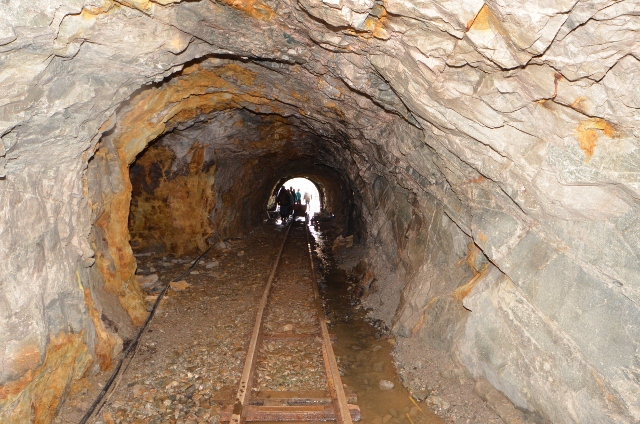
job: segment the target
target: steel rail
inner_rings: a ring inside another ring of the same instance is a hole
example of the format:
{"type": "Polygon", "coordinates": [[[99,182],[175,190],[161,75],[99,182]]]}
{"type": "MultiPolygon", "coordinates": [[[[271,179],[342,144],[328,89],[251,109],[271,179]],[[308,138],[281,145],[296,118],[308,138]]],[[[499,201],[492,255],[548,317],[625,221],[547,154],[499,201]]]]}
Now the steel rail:
{"type": "Polygon", "coordinates": [[[237,391],[230,422],[234,424],[244,424],[246,416],[247,395],[251,393],[251,387],[258,351],[257,347],[259,343],[262,331],[263,317],[270,291],[288,235],[293,223],[293,219],[289,224],[273,267],[264,290],[256,315],[254,326],[247,353],[239,386],[237,391]]]}
{"type": "Polygon", "coordinates": [[[311,282],[314,294],[322,336],[322,349],[327,377],[327,383],[332,399],[335,412],[335,419],[338,424],[352,424],[352,419],[347,399],[340,376],[330,337],[324,317],[324,312],[318,288],[317,279],[315,270],[308,226],[305,226],[305,231],[309,256],[311,271],[311,282]]]}

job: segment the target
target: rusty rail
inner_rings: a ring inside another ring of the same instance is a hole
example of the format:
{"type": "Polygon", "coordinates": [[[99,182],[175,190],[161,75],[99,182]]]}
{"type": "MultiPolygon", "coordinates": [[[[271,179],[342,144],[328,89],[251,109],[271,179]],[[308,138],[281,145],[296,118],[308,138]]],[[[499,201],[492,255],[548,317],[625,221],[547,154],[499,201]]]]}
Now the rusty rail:
{"type": "Polygon", "coordinates": [[[285,244],[293,222],[293,220],[288,226],[283,240],[270,275],[266,285],[257,311],[253,330],[249,345],[248,351],[236,396],[230,422],[234,424],[242,424],[246,419],[246,411],[245,411],[247,396],[251,391],[251,385],[255,368],[258,350],[257,348],[261,337],[264,311],[266,307],[273,280],[275,276],[285,244]]]}
{"type": "MultiPolygon", "coordinates": [[[[295,220],[288,227],[264,290],[256,314],[254,326],[240,380],[232,406],[222,413],[221,421],[227,421],[231,424],[243,424],[247,421],[335,421],[339,424],[349,424],[360,419],[360,411],[357,405],[348,403],[357,401],[355,393],[345,394],[331,342],[331,338],[326,325],[322,304],[318,289],[308,227],[304,226],[311,273],[311,282],[320,332],[320,337],[315,337],[321,344],[323,359],[327,381],[327,389],[329,396],[306,392],[277,392],[264,393],[260,399],[252,399],[252,388],[259,347],[263,337],[263,320],[272,286],[291,227],[295,220]]],[[[278,337],[281,335],[268,335],[265,337],[278,337]]]]}
{"type": "Polygon", "coordinates": [[[338,424],[352,424],[351,414],[340,376],[329,333],[324,318],[324,312],[318,288],[317,280],[310,241],[309,229],[305,226],[305,230],[310,263],[312,284],[322,335],[322,348],[329,390],[332,398],[335,411],[335,419],[338,424]]]}

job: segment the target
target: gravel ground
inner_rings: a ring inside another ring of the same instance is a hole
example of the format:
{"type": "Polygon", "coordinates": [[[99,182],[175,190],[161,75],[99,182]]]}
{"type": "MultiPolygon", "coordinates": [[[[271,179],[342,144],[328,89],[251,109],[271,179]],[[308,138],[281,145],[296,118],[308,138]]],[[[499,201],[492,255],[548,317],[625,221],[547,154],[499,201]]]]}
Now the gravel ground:
{"type": "MultiPolygon", "coordinates": [[[[188,286],[177,285],[161,303],[155,317],[141,339],[133,360],[125,362],[125,369],[101,410],[90,422],[100,424],[123,423],[218,423],[221,410],[231,404],[238,383],[254,321],[254,314],[285,231],[285,227],[270,224],[262,227],[245,239],[232,241],[211,251],[185,279],[188,286]]],[[[455,375],[454,367],[448,367],[443,359],[419,346],[404,342],[399,346],[393,346],[389,339],[364,321],[364,312],[345,308],[331,311],[327,320],[338,335],[336,350],[341,370],[347,383],[358,395],[365,424],[421,424],[440,422],[428,410],[433,410],[447,422],[482,424],[502,423],[473,391],[473,383],[455,375]],[[414,404],[396,376],[391,351],[395,348],[396,361],[419,361],[422,365],[415,369],[399,371],[411,394],[428,393],[419,405],[414,404]],[[381,382],[394,381],[395,389],[381,388],[381,382]]],[[[265,311],[264,333],[268,336],[259,347],[254,390],[323,390],[326,384],[320,344],[315,340],[318,318],[313,301],[304,232],[299,232],[297,241],[283,251],[282,264],[273,283],[272,294],[277,303],[265,311]],[[309,338],[296,339],[300,334],[309,338]]],[[[196,257],[169,258],[160,255],[138,256],[139,276],[158,274],[158,281],[144,283],[150,307],[160,288],[187,269],[196,257]]],[[[56,424],[78,423],[110,375],[110,371],[88,378],[69,395],[56,420],[56,424]]],[[[325,256],[318,263],[320,269],[331,269],[325,256]]],[[[349,297],[337,294],[342,304],[349,297]]]]}
{"type": "MultiPolygon", "coordinates": [[[[185,279],[189,286],[182,290],[169,290],[139,343],[135,356],[117,382],[117,389],[110,394],[107,402],[92,422],[100,424],[119,423],[216,423],[221,407],[229,405],[239,379],[254,319],[255,308],[260,298],[284,233],[284,228],[271,226],[258,229],[246,240],[227,241],[225,249],[214,248],[185,279]]],[[[158,274],[158,281],[146,289],[149,306],[161,287],[186,270],[196,257],[169,258],[156,255],[146,256],[138,255],[138,275],[158,274]]],[[[110,371],[87,379],[85,387],[81,389],[64,404],[55,423],[62,424],[78,422],[110,375],[110,371]]]]}
{"type": "Polygon", "coordinates": [[[457,365],[444,354],[436,350],[420,339],[403,338],[397,340],[394,355],[398,372],[404,385],[408,387],[415,397],[421,400],[442,418],[445,423],[464,424],[503,424],[504,422],[474,390],[475,382],[461,367],[457,365]],[[406,363],[415,364],[410,367],[402,367],[406,363]]]}
{"type": "Polygon", "coordinates": [[[284,390],[291,391],[324,390],[327,384],[322,357],[321,343],[315,337],[320,335],[317,310],[314,302],[305,232],[304,227],[293,226],[287,244],[283,252],[281,263],[272,286],[271,293],[264,320],[264,333],[269,334],[281,334],[285,336],[304,335],[310,337],[305,340],[285,340],[279,339],[263,342],[259,350],[256,380],[255,386],[260,390],[284,390]]]}

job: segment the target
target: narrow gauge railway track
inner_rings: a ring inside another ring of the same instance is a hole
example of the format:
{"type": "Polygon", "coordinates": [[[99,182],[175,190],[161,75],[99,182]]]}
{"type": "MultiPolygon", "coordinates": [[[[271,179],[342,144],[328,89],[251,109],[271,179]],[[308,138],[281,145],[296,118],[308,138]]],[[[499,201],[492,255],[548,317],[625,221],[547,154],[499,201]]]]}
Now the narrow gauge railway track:
{"type": "Polygon", "coordinates": [[[293,221],[288,228],[256,311],[255,322],[238,388],[234,398],[222,414],[220,420],[232,424],[243,424],[248,421],[335,421],[340,424],[349,424],[360,419],[360,411],[354,394],[346,394],[342,384],[326,323],[318,288],[307,226],[293,221]]]}

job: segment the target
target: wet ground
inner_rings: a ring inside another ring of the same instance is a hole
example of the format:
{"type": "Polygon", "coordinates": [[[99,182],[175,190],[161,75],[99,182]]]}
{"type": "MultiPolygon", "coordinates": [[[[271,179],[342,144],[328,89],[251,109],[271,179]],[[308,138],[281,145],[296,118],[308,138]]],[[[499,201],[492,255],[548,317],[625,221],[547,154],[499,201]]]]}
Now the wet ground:
{"type": "MultiPolygon", "coordinates": [[[[91,422],[103,424],[120,423],[218,423],[221,410],[229,404],[239,380],[257,305],[285,232],[284,225],[271,223],[257,229],[246,239],[227,241],[211,251],[180,284],[176,284],[161,303],[155,317],[141,339],[133,359],[125,362],[124,371],[116,381],[116,387],[91,422]]],[[[315,229],[318,276],[331,332],[338,337],[334,347],[345,385],[356,392],[364,423],[437,423],[442,422],[429,408],[428,404],[416,399],[399,383],[391,353],[395,342],[365,320],[365,312],[352,306],[351,286],[344,272],[335,266],[329,247],[322,233],[315,229]]],[[[266,343],[260,350],[262,364],[258,366],[257,385],[264,390],[311,390],[321,386],[324,381],[319,373],[318,358],[305,343],[300,343],[299,349],[281,346],[277,340],[266,343]],[[303,361],[302,365],[296,363],[296,356],[303,361]]],[[[289,270],[289,279],[279,287],[274,279],[274,295],[288,297],[288,309],[267,311],[266,331],[271,333],[304,332],[312,318],[305,306],[308,288],[294,288],[290,283],[307,279],[308,256],[304,254],[284,257],[282,266],[289,270]]],[[[188,269],[195,257],[174,258],[153,254],[137,254],[140,278],[157,273],[158,281],[144,283],[150,306],[161,287],[188,269]]],[[[91,378],[72,392],[55,423],[78,423],[109,376],[105,373],[91,378]]]]}
{"type": "Polygon", "coordinates": [[[317,227],[311,230],[316,242],[313,247],[316,253],[319,272],[319,281],[330,332],[337,336],[337,341],[334,345],[334,350],[338,359],[343,381],[357,393],[363,423],[377,424],[388,423],[428,424],[444,422],[425,405],[416,400],[401,384],[395,369],[392,355],[393,341],[366,320],[366,311],[354,308],[357,299],[351,293],[353,286],[348,281],[346,272],[336,266],[332,253],[332,245],[317,227]]]}

